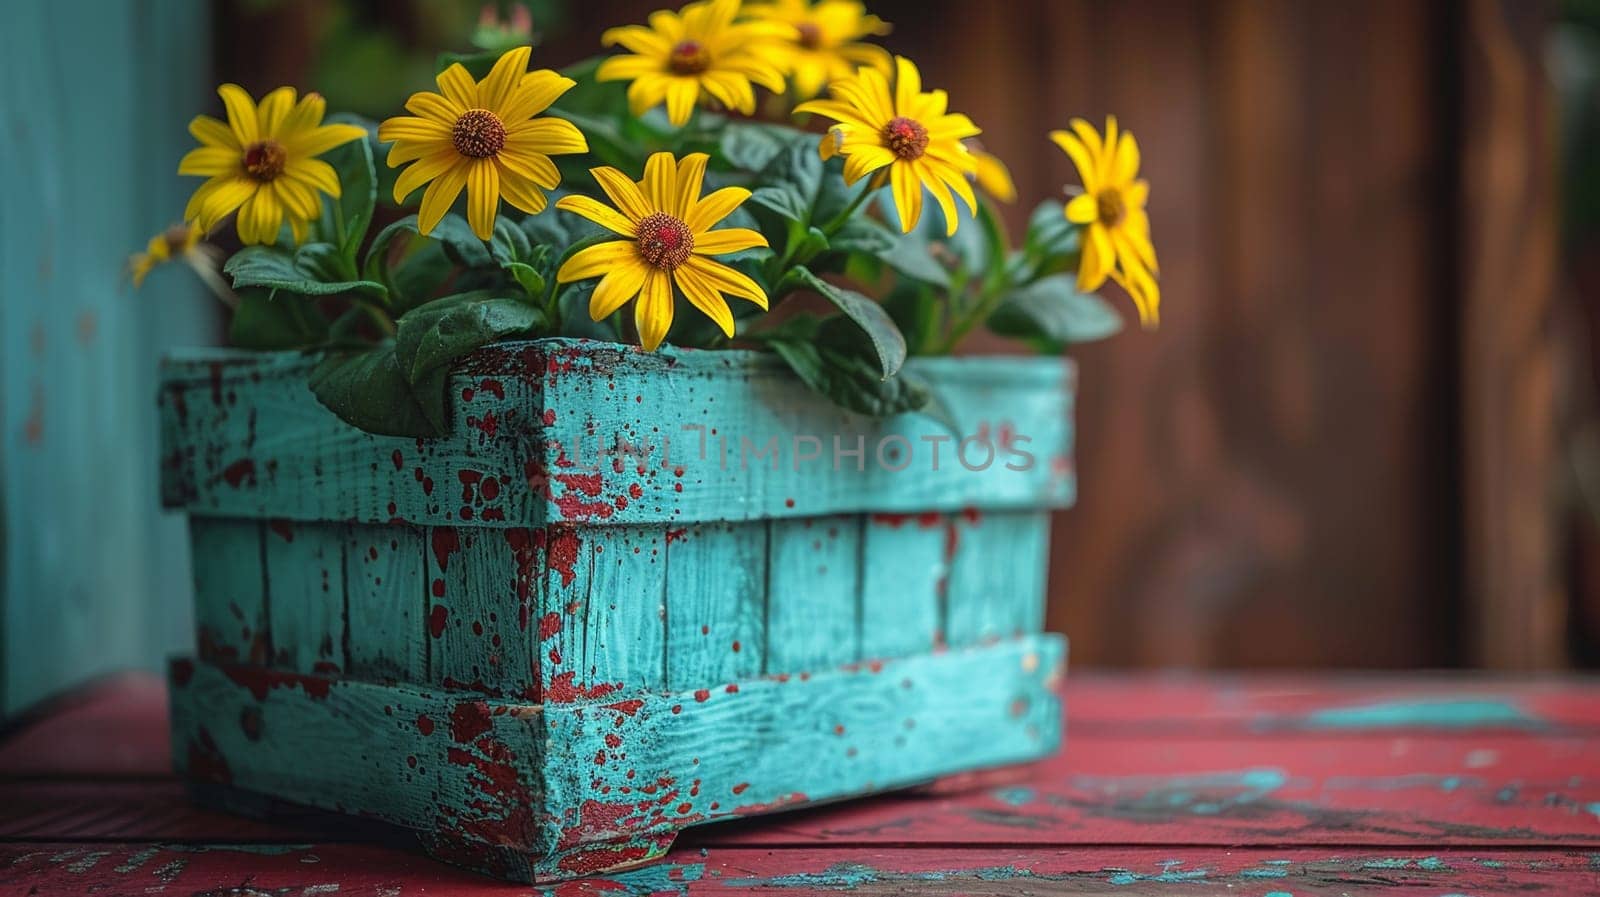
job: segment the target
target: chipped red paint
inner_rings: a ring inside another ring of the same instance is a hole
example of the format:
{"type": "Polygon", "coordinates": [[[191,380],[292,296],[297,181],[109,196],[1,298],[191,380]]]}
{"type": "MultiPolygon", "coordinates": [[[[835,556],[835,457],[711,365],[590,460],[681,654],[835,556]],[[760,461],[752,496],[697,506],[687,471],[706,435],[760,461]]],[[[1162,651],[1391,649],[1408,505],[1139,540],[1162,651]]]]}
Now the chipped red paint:
{"type": "Polygon", "coordinates": [[[687,528],[669,529],[665,531],[664,537],[666,544],[671,544],[675,541],[684,538],[687,533],[687,528]]]}
{"type": "Polygon", "coordinates": [[[577,559],[580,542],[578,535],[573,529],[559,528],[549,535],[546,562],[548,568],[556,571],[560,574],[563,586],[570,586],[576,578],[575,566],[577,559]]]}
{"type": "MultiPolygon", "coordinates": [[[[470,766],[477,774],[467,779],[477,794],[465,804],[472,814],[461,813],[447,830],[457,830],[466,837],[492,844],[528,845],[537,843],[539,831],[537,809],[540,805],[539,795],[515,765],[516,755],[506,744],[486,734],[474,743],[475,753],[452,748],[447,754],[450,763],[460,766],[470,766]]],[[[484,715],[485,732],[488,728],[488,717],[484,715]]]]}
{"type": "Polygon", "coordinates": [[[404,466],[404,457],[401,449],[396,449],[392,451],[391,460],[396,471],[402,470],[404,466]]]}
{"type": "Polygon", "coordinates": [[[276,688],[302,688],[310,698],[324,699],[328,696],[334,680],[320,676],[305,675],[259,666],[229,665],[223,667],[224,673],[235,683],[249,690],[258,701],[264,701],[269,691],[276,688]]]}
{"type": "Polygon", "coordinates": [[[553,426],[557,420],[556,413],[553,409],[546,409],[543,413],[542,419],[545,426],[553,426]]]}
{"type": "Polygon", "coordinates": [[[624,684],[619,682],[601,683],[586,687],[580,686],[576,683],[576,671],[566,671],[555,676],[544,689],[545,700],[551,703],[574,703],[581,700],[593,700],[605,697],[619,690],[624,684]]]}
{"type": "MultiPolygon", "coordinates": [[[[764,814],[807,802],[808,798],[805,794],[798,792],[792,792],[778,797],[770,801],[735,807],[731,812],[737,816],[746,816],[764,814]]],[[[736,788],[735,793],[739,793],[736,788]]]]}
{"type": "Polygon", "coordinates": [[[488,704],[480,700],[459,702],[452,710],[450,718],[452,739],[459,743],[468,743],[490,730],[492,726],[488,704]]]}
{"type": "Polygon", "coordinates": [[[257,482],[255,461],[249,457],[235,461],[222,470],[222,478],[229,486],[237,489],[243,486],[248,479],[249,485],[254,486],[257,482]]]}
{"type": "Polygon", "coordinates": [[[634,716],[643,706],[645,702],[641,699],[630,699],[605,705],[606,709],[613,710],[618,712],[626,716],[634,716]]]}
{"type": "Polygon", "coordinates": [[[732,786],[731,790],[733,794],[738,795],[743,793],[749,786],[749,782],[742,782],[732,786]]]}
{"type": "Polygon", "coordinates": [[[273,518],[268,521],[268,528],[280,537],[286,542],[292,543],[294,540],[294,531],[291,522],[286,519],[280,518],[273,518]]]}
{"type": "Polygon", "coordinates": [[[431,736],[435,728],[433,720],[427,714],[420,714],[416,720],[416,725],[420,733],[424,736],[431,736]]]}
{"type": "Polygon", "coordinates": [[[696,702],[700,702],[702,703],[708,700],[710,696],[710,691],[707,689],[699,689],[694,692],[694,698],[696,702]]]}
{"type": "MultiPolygon", "coordinates": [[[[429,631],[433,638],[440,638],[445,634],[449,613],[447,606],[435,604],[431,609],[429,616],[429,631]]],[[[444,591],[440,587],[439,592],[444,591]]]]}
{"type": "Polygon", "coordinates": [[[460,550],[461,546],[457,530],[452,527],[433,527],[431,533],[430,539],[432,551],[438,568],[442,571],[447,570],[450,555],[460,550]]]}
{"type": "Polygon", "coordinates": [[[484,391],[494,395],[498,399],[505,400],[505,393],[503,385],[500,380],[494,379],[484,379],[478,382],[478,387],[484,391]]]}
{"type": "Polygon", "coordinates": [[[919,527],[927,529],[937,527],[945,522],[944,515],[938,512],[925,512],[917,514],[899,513],[875,513],[871,515],[871,520],[876,523],[884,524],[893,528],[898,528],[914,520],[919,527]]]}
{"type": "Polygon", "coordinates": [[[560,632],[561,628],[561,617],[559,613],[553,611],[542,616],[539,621],[539,634],[541,640],[548,640],[560,632]]]}
{"type": "Polygon", "coordinates": [[[187,686],[193,677],[194,671],[194,662],[187,658],[179,658],[170,664],[171,681],[179,687],[187,686]]]}

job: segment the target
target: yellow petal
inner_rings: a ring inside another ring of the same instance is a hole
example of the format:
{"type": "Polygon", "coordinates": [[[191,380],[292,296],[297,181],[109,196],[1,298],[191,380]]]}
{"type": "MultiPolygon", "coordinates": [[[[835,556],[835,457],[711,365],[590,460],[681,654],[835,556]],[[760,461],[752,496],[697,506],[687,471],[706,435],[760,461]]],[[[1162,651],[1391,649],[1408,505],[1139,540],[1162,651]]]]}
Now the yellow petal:
{"type": "Polygon", "coordinates": [[[653,210],[644,195],[633,181],[619,170],[611,167],[591,168],[591,174],[619,211],[635,222],[651,214],[653,210]]]}
{"type": "Polygon", "coordinates": [[[466,68],[460,63],[454,63],[436,76],[436,82],[446,100],[462,111],[480,106],[478,99],[478,86],[466,68]]]}
{"type": "Polygon", "coordinates": [[[211,176],[238,173],[241,167],[241,157],[238,150],[212,146],[201,146],[190,151],[181,158],[178,170],[179,175],[190,175],[211,176]]]}
{"type": "Polygon", "coordinates": [[[320,159],[304,159],[292,163],[285,170],[285,175],[304,182],[315,188],[336,198],[341,195],[340,183],[336,172],[330,164],[320,159]]]}
{"type": "Polygon", "coordinates": [[[1086,193],[1075,197],[1066,204],[1065,211],[1065,218],[1071,222],[1081,224],[1088,224],[1098,219],[1098,206],[1096,198],[1086,193]]]}
{"type": "Polygon", "coordinates": [[[1077,281],[1077,287],[1080,292],[1091,292],[1103,285],[1114,265],[1115,254],[1105,228],[1098,223],[1087,226],[1085,230],[1077,281]]]}
{"type": "Polygon", "coordinates": [[[463,111],[441,95],[423,90],[413,94],[405,103],[405,108],[413,114],[421,117],[438,121],[452,128],[463,111]]]}
{"type": "Polygon", "coordinates": [[[313,92],[304,95],[289,113],[285,117],[280,126],[282,135],[288,137],[317,126],[321,123],[325,113],[326,101],[320,94],[313,92]]]}
{"type": "Polygon", "coordinates": [[[575,81],[551,70],[537,70],[524,75],[508,100],[502,116],[508,127],[543,112],[560,97],[576,85],[575,81]]]}
{"type": "Polygon", "coordinates": [[[873,130],[874,126],[865,120],[860,112],[856,108],[835,100],[814,100],[798,105],[794,111],[798,114],[819,114],[846,123],[852,124],[866,131],[873,130]]]}
{"type": "Polygon", "coordinates": [[[676,174],[676,189],[670,205],[666,210],[681,220],[685,219],[699,198],[702,189],[703,177],[710,157],[704,153],[690,153],[678,162],[676,174]]]}
{"type": "Polygon", "coordinates": [[[501,166],[500,175],[500,191],[503,198],[513,206],[529,214],[537,214],[543,211],[548,203],[547,197],[533,181],[519,172],[504,167],[503,159],[495,160],[501,166]]]}
{"type": "Polygon", "coordinates": [[[599,244],[582,249],[567,259],[557,273],[557,282],[564,283],[600,276],[621,265],[641,262],[636,245],[632,240],[619,240],[599,244]]]}
{"type": "MultiPolygon", "coordinates": [[[[861,103],[857,104],[866,112],[868,120],[886,123],[895,117],[893,102],[887,80],[882,73],[871,69],[861,69],[854,84],[859,86],[861,103]]],[[[845,89],[849,90],[852,82],[845,82],[845,89]]]]}
{"type": "Polygon", "coordinates": [[[392,168],[423,158],[442,154],[459,155],[449,138],[423,141],[411,140],[398,141],[393,144],[386,158],[387,165],[392,168]]]}
{"type": "Polygon", "coordinates": [[[1086,192],[1092,194],[1098,191],[1100,182],[1094,156],[1078,137],[1066,131],[1057,130],[1050,133],[1050,139],[1058,145],[1070,158],[1078,172],[1080,180],[1086,192]]]}
{"type": "Polygon", "coordinates": [[[320,216],[321,205],[316,192],[303,183],[290,178],[279,178],[271,183],[271,187],[279,203],[284,206],[290,216],[308,219],[320,216]]]}
{"type": "Polygon", "coordinates": [[[655,269],[640,259],[635,259],[633,264],[619,264],[604,275],[591,295],[589,309],[590,318],[595,321],[604,320],[628,301],[638,295],[648,274],[655,269]]]}
{"type": "Polygon", "coordinates": [[[379,125],[378,138],[381,142],[391,142],[405,140],[431,141],[438,140],[451,140],[452,128],[444,123],[430,119],[412,116],[399,116],[387,119],[379,125]]]}
{"type": "Polygon", "coordinates": [[[335,147],[357,140],[365,140],[369,133],[359,126],[344,124],[333,124],[308,130],[286,139],[285,146],[293,155],[317,156],[335,147]]]}
{"type": "Polygon", "coordinates": [[[631,238],[636,235],[637,229],[634,222],[614,209],[592,198],[576,194],[570,194],[558,200],[556,204],[557,208],[580,216],[624,236],[631,238]]]}
{"type": "Polygon", "coordinates": [[[1009,170],[999,158],[986,152],[973,151],[972,155],[977,165],[975,177],[978,184],[985,192],[1001,202],[1012,203],[1016,198],[1016,189],[1009,170]]]}
{"type": "Polygon", "coordinates": [[[475,234],[483,241],[492,240],[499,199],[499,169],[491,159],[478,159],[471,163],[468,170],[468,220],[475,234]]]}
{"type": "Polygon", "coordinates": [[[911,165],[898,163],[890,166],[891,182],[894,200],[899,216],[903,233],[909,233],[920,220],[923,194],[923,188],[911,165]]]}
{"type": "Polygon", "coordinates": [[[433,180],[425,191],[420,204],[418,215],[418,228],[420,233],[425,236],[429,234],[451,207],[466,184],[470,162],[459,161],[433,180]]]}
{"type": "Polygon", "coordinates": [[[982,131],[964,114],[955,113],[941,116],[924,123],[931,140],[958,140],[978,135],[982,131]]]}
{"type": "Polygon", "coordinates": [[[198,115],[191,120],[188,127],[189,132],[204,145],[228,148],[242,153],[242,145],[231,128],[223,122],[206,115],[198,115]]]}
{"type": "Polygon", "coordinates": [[[697,80],[689,78],[675,78],[668,87],[665,96],[669,121],[675,127],[681,127],[689,121],[699,94],[699,84],[697,80]]]}
{"type": "Polygon", "coordinates": [[[748,115],[755,111],[755,98],[750,82],[747,78],[733,73],[714,71],[707,71],[700,77],[700,86],[709,94],[726,108],[748,115]]]}
{"type": "Polygon", "coordinates": [[[261,102],[257,111],[258,115],[259,131],[263,137],[281,137],[281,131],[284,120],[295,105],[296,92],[293,88],[285,86],[271,91],[261,102]]]}
{"type": "Polygon", "coordinates": [[[639,78],[629,85],[627,95],[631,114],[639,116],[664,101],[667,91],[677,79],[661,75],[648,75],[639,78]]]}
{"type": "Polygon", "coordinates": [[[394,192],[395,203],[401,204],[416,190],[435,179],[456,165],[462,158],[452,150],[436,153],[419,159],[401,172],[395,181],[394,192]]]}
{"type": "Polygon", "coordinates": [[[1117,119],[1114,115],[1108,115],[1102,150],[1098,156],[1100,168],[1100,174],[1103,180],[1109,180],[1113,169],[1115,150],[1119,141],[1119,135],[1117,119]]]}
{"type": "MultiPolygon", "coordinates": [[[[602,46],[620,45],[633,53],[646,57],[667,57],[672,51],[674,39],[658,33],[650,28],[638,25],[632,25],[607,29],[602,35],[602,46]]],[[[597,73],[598,81],[613,80],[604,74],[603,70],[597,73]]]]}
{"type": "Polygon", "coordinates": [[[229,83],[221,85],[217,91],[223,101],[227,114],[229,125],[241,146],[255,142],[259,139],[259,123],[254,102],[246,91],[237,85],[229,83]]]}
{"type": "Polygon", "coordinates": [[[667,272],[659,269],[652,269],[647,274],[635,306],[635,321],[642,347],[647,351],[654,351],[664,339],[671,326],[673,315],[673,299],[671,277],[667,272]]]}
{"type": "Polygon", "coordinates": [[[695,253],[706,255],[726,254],[769,245],[767,239],[759,232],[744,228],[727,228],[695,234],[693,249],[695,253]]]}
{"type": "Polygon", "coordinates": [[[908,58],[895,56],[896,69],[895,110],[898,115],[908,116],[915,113],[918,98],[921,92],[920,74],[915,66],[908,58]]]}
{"type": "Polygon", "coordinates": [[[502,54],[484,80],[478,86],[478,102],[481,107],[501,115],[506,110],[513,93],[526,73],[532,47],[523,46],[514,48],[502,54]]]}
{"type": "Polygon", "coordinates": [[[737,208],[750,196],[751,191],[741,187],[725,187],[705,196],[691,209],[685,221],[691,232],[697,234],[708,230],[737,208]]]}
{"type": "Polygon", "coordinates": [[[214,228],[222,219],[242,206],[256,191],[258,184],[247,178],[233,178],[216,183],[207,193],[197,216],[202,223],[203,228],[208,231],[214,228]]]}
{"type": "Polygon", "coordinates": [[[894,162],[896,158],[893,152],[883,146],[861,145],[852,150],[845,159],[844,176],[847,184],[853,185],[868,174],[894,162]]]}
{"type": "Polygon", "coordinates": [[[676,284],[689,302],[709,318],[730,338],[734,336],[735,326],[731,310],[713,283],[687,266],[681,266],[673,272],[676,284]]]}
{"type": "Polygon", "coordinates": [[[1071,128],[1088,152],[1094,169],[1098,174],[1098,164],[1100,159],[1105,153],[1105,147],[1098,132],[1091,124],[1081,118],[1072,118],[1069,123],[1071,128]]]}
{"type": "Polygon", "coordinates": [[[1149,184],[1144,180],[1134,180],[1124,191],[1124,201],[1130,208],[1143,209],[1148,202],[1149,184]]]}
{"type": "Polygon", "coordinates": [[[612,56],[602,62],[596,71],[596,80],[602,82],[618,80],[633,80],[646,75],[666,71],[660,58],[635,55],[612,56]]]}
{"type": "Polygon", "coordinates": [[[529,180],[543,189],[548,190],[553,189],[559,185],[561,180],[560,173],[548,156],[538,152],[506,149],[497,154],[496,159],[507,169],[529,180]]]}
{"type": "Polygon", "coordinates": [[[513,150],[524,149],[548,155],[580,153],[589,152],[586,139],[578,128],[570,122],[555,117],[543,117],[528,121],[508,130],[506,147],[513,150]]]}
{"type": "Polygon", "coordinates": [[[1110,174],[1110,181],[1115,184],[1128,184],[1136,178],[1140,164],[1140,153],[1132,133],[1124,132],[1118,143],[1110,174]]]}
{"type": "Polygon", "coordinates": [[[704,278],[721,292],[751,301],[764,310],[768,308],[768,298],[757,283],[745,274],[725,264],[697,255],[691,255],[677,270],[681,272],[687,269],[704,278]]]}
{"type": "Polygon", "coordinates": [[[652,211],[669,212],[674,208],[677,188],[677,167],[671,152],[658,152],[651,155],[647,160],[641,187],[652,211]]]}
{"type": "Polygon", "coordinates": [[[946,224],[947,236],[952,236],[958,231],[959,219],[953,198],[950,193],[948,186],[925,170],[918,179],[934,197],[935,201],[939,205],[946,224]]]}

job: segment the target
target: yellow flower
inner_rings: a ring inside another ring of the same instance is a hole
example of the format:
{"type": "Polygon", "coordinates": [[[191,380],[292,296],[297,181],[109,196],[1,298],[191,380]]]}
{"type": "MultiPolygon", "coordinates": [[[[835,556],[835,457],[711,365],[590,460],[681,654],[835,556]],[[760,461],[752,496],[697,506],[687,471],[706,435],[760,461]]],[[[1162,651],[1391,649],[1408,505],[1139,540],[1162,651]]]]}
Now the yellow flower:
{"type": "Polygon", "coordinates": [[[636,116],[665,101],[670,124],[679,128],[687,122],[697,101],[706,96],[726,107],[747,115],[756,110],[752,81],[781,94],[786,82],[777,62],[773,39],[794,35],[793,29],[776,23],[735,23],[740,0],[703,0],[685,6],[680,13],[659,10],[651,15],[648,26],[636,25],[608,29],[601,38],[606,47],[619,44],[634,54],[611,57],[602,63],[595,74],[599,81],[630,80],[628,95],[631,111],[636,116]]]}
{"type": "Polygon", "coordinates": [[[973,177],[979,187],[997,200],[1011,204],[1016,198],[1016,188],[1008,168],[998,157],[975,147],[969,147],[969,151],[973,158],[976,166],[973,177]]]}
{"type": "Polygon", "coordinates": [[[191,197],[183,217],[209,233],[229,214],[237,210],[237,233],[244,244],[275,243],[284,220],[289,223],[295,242],[304,241],[309,222],[322,212],[318,191],[337,198],[341,189],[334,167],[315,157],[344,143],[366,137],[366,130],[350,124],[321,125],[326,103],[320,95],[310,92],[297,102],[295,89],[282,86],[265,96],[258,107],[249,94],[235,84],[223,84],[218,90],[227,111],[228,123],[201,114],[190,121],[189,132],[203,144],[182,157],[177,173],[208,177],[191,197]]]}
{"type": "Polygon", "coordinates": [[[958,220],[952,193],[962,198],[974,212],[977,203],[967,176],[976,173],[977,163],[961,140],[981,132],[965,115],[946,113],[947,97],[943,90],[922,93],[920,75],[913,62],[896,56],[897,77],[893,92],[882,72],[862,67],[855,76],[830,83],[830,100],[813,100],[797,107],[795,112],[820,114],[838,121],[818,147],[824,160],[838,153],[845,156],[845,180],[852,185],[867,175],[886,167],[903,232],[910,232],[920,219],[924,187],[931,192],[943,211],[949,235],[956,232],[958,220]]]}
{"type": "Polygon", "coordinates": [[[1070,131],[1054,131],[1050,136],[1074,162],[1085,191],[1066,204],[1065,215],[1069,221],[1085,226],[1077,286],[1083,293],[1098,289],[1109,277],[1124,287],[1133,299],[1145,327],[1154,326],[1158,320],[1160,294],[1156,280],[1159,270],[1145,207],[1148,195],[1148,182],[1137,178],[1140,161],[1139,149],[1131,133],[1119,133],[1115,116],[1108,118],[1104,139],[1087,121],[1073,118],[1070,131]]]}
{"type": "Polygon", "coordinates": [[[765,310],[769,300],[757,282],[735,269],[706,257],[769,245],[761,233],[743,228],[710,229],[749,197],[750,190],[730,186],[700,197],[708,155],[695,152],[676,162],[671,152],[658,152],[647,160],[643,181],[636,183],[616,168],[600,167],[590,171],[616,208],[576,193],[559,199],[556,207],[580,215],[627,238],[585,248],[568,259],[557,272],[557,282],[565,283],[604,275],[591,296],[589,312],[593,320],[601,321],[637,295],[635,321],[643,348],[654,351],[670,329],[674,313],[674,283],[692,305],[710,318],[731,338],[735,321],[722,293],[749,300],[765,310]]]}
{"type": "Polygon", "coordinates": [[[129,260],[129,269],[134,286],[141,287],[148,274],[156,267],[178,258],[189,258],[191,253],[195,252],[203,233],[198,227],[185,224],[177,224],[150,239],[144,252],[132,255],[129,260]]]}
{"type": "Polygon", "coordinates": [[[542,211],[548,203],[544,192],[559,186],[560,175],[550,155],[588,152],[586,140],[572,123],[553,117],[536,117],[576,83],[550,70],[527,71],[531,48],[521,46],[503,54],[482,82],[475,82],[462,64],[454,64],[435,77],[441,93],[417,92],[408,99],[405,107],[416,115],[389,118],[379,126],[379,139],[394,142],[386,160],[390,168],[413,163],[398,176],[393,193],[397,204],[426,183],[418,214],[418,229],[424,236],[431,232],[465,187],[469,225],[479,238],[488,241],[492,236],[500,199],[532,215],[542,211]]]}
{"type": "Polygon", "coordinates": [[[859,66],[873,67],[887,76],[892,72],[891,59],[887,51],[875,45],[858,42],[863,38],[888,34],[891,27],[876,16],[867,14],[863,4],[852,0],[770,0],[746,4],[745,14],[758,20],[782,23],[794,29],[795,35],[775,42],[773,59],[792,78],[796,99],[807,100],[815,97],[828,82],[853,75],[859,66]]]}

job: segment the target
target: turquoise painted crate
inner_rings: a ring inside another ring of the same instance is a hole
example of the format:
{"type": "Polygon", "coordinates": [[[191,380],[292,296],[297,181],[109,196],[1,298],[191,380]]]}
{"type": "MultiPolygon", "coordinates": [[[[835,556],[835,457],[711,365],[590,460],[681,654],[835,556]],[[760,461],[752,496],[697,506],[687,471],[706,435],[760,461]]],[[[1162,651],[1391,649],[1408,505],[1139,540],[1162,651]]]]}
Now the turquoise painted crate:
{"type": "Polygon", "coordinates": [[[572,339],[499,345],[475,354],[451,375],[452,434],[432,440],[372,436],[345,425],[318,404],[305,385],[314,358],[203,350],[168,359],[161,392],[164,503],[188,513],[193,546],[198,655],[171,663],[174,763],[203,798],[238,808],[270,798],[382,819],[417,830],[435,856],[512,879],[547,882],[651,861],[688,825],[912,785],[961,771],[1033,760],[1058,748],[1064,641],[1042,631],[1050,511],[1072,503],[1071,365],[1059,359],[914,359],[909,367],[931,382],[945,413],[876,421],[842,411],[810,392],[768,355],[666,349],[658,353],[572,339]]]}

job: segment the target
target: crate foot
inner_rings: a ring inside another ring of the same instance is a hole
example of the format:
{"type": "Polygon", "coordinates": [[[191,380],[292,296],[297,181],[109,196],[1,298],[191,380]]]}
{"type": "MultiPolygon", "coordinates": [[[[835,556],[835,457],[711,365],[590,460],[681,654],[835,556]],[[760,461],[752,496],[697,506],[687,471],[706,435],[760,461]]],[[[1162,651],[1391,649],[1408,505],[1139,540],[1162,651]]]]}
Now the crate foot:
{"type": "Polygon", "coordinates": [[[427,853],[437,860],[500,878],[526,883],[544,883],[618,872],[651,863],[665,856],[677,835],[676,830],[576,844],[545,853],[467,840],[450,833],[436,832],[418,832],[418,839],[427,853]]]}

